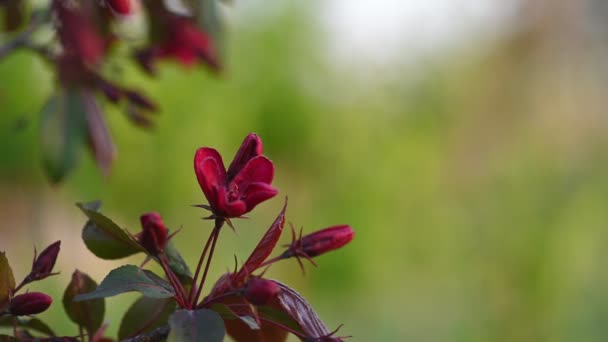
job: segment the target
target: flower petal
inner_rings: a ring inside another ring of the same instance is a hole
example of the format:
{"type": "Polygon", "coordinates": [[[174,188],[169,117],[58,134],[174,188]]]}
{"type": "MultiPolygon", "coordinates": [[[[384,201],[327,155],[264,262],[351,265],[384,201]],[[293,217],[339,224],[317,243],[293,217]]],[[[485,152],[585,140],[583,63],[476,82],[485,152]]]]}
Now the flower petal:
{"type": "Polygon", "coordinates": [[[229,182],[244,168],[248,161],[257,156],[262,155],[262,142],[258,135],[254,133],[250,133],[250,134],[246,136],[235,156],[228,169],[227,173],[229,182]]]}
{"type": "Polygon", "coordinates": [[[232,182],[237,185],[238,188],[244,190],[252,183],[265,183],[269,184],[272,182],[274,175],[274,165],[269,159],[264,156],[258,156],[251,159],[245,166],[236,176],[232,182]]]}
{"type": "Polygon", "coordinates": [[[252,210],[255,206],[262,202],[275,196],[278,194],[278,190],[267,183],[257,182],[255,183],[251,183],[244,191],[242,195],[242,199],[247,205],[247,209],[248,211],[252,210]]]}
{"type": "Polygon", "coordinates": [[[225,187],[219,187],[217,193],[217,203],[214,209],[218,212],[214,213],[221,216],[230,217],[239,217],[247,212],[247,206],[245,202],[238,198],[234,200],[230,201],[228,198],[228,194],[225,187]]]}
{"type": "Polygon", "coordinates": [[[226,173],[222,159],[219,153],[215,149],[209,148],[199,148],[196,152],[194,162],[194,166],[197,179],[211,207],[214,208],[218,205],[218,189],[225,187],[226,173]]]}

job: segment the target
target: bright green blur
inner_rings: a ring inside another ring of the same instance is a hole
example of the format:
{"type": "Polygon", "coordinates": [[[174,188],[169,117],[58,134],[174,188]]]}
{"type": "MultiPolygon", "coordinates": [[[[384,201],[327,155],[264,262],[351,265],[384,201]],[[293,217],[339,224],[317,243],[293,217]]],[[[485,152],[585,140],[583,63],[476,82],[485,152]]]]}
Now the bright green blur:
{"type": "MultiPolygon", "coordinates": [[[[130,125],[120,110],[106,105],[106,113],[119,154],[109,178],[103,179],[86,150],[80,166],[62,186],[50,186],[41,173],[36,114],[54,85],[46,66],[25,52],[0,61],[0,169],[0,250],[5,250],[18,278],[25,276],[33,253],[32,244],[40,249],[58,239],[64,240],[56,269],[63,274],[30,287],[52,293],[56,303],[42,316],[64,335],[78,332],[62,313],[61,294],[75,266],[99,280],[113,268],[125,263],[140,264],[142,256],[115,262],[95,260],[78,239],[85,218],[72,203],[98,198],[104,201],[104,212],[136,233],[140,213],[158,210],[170,227],[184,229],[174,239],[193,268],[212,224],[199,219],[208,213],[189,205],[206,203],[191,168],[195,149],[204,145],[217,148],[228,164],[246,133],[257,132],[265,142],[265,153],[275,162],[278,197],[257,207],[248,220],[236,221],[238,236],[228,230],[222,232],[210,276],[212,281],[234,265],[234,254],[242,262],[277,214],[285,196],[289,196],[288,221],[308,232],[336,224],[350,224],[357,231],[353,242],[341,250],[318,258],[318,270],[308,264],[304,277],[294,260],[275,265],[270,273],[305,295],[332,329],[344,322],[341,334],[354,336],[353,341],[607,341],[608,277],[605,267],[608,238],[608,164],[604,86],[594,71],[599,60],[587,60],[581,50],[558,60],[543,44],[552,43],[559,32],[518,31],[490,44],[472,41],[458,51],[449,51],[415,67],[387,66],[385,71],[367,73],[367,78],[334,69],[324,61],[324,39],[305,10],[233,24],[224,73],[215,77],[201,67],[187,70],[166,63],[155,80],[145,76],[124,56],[113,61],[125,69],[114,77],[149,94],[163,108],[151,133],[130,125]],[[22,130],[16,130],[16,121],[25,115],[31,122],[22,130]]],[[[118,330],[121,313],[137,296],[127,295],[106,301],[110,333],[118,330]]]]}

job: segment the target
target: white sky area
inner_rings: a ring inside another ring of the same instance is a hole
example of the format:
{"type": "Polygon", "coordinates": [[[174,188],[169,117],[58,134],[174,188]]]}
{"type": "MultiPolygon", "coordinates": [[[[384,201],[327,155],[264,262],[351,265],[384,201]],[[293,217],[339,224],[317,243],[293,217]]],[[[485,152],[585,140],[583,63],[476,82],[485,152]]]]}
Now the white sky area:
{"type": "Polygon", "coordinates": [[[505,26],[515,14],[519,4],[519,0],[322,0],[319,4],[322,25],[326,28],[329,35],[329,53],[336,58],[338,63],[362,63],[384,64],[388,62],[403,62],[439,52],[443,49],[486,39],[491,40],[504,31],[505,26]]]}

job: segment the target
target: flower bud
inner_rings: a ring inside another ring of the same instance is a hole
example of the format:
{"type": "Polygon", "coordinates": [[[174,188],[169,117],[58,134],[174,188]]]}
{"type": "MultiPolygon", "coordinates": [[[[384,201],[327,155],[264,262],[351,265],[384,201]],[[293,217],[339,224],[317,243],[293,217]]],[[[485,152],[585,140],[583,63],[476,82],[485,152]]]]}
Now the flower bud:
{"type": "Polygon", "coordinates": [[[142,215],[140,218],[142,229],[140,240],[141,245],[152,254],[155,255],[163,251],[168,241],[167,234],[167,229],[164,224],[161,217],[158,213],[153,212],[142,215]]]}
{"type": "Polygon", "coordinates": [[[28,281],[40,280],[50,275],[55,264],[60,248],[61,241],[56,241],[45,249],[37,256],[33,262],[32,268],[30,273],[27,277],[28,281]]]}
{"type": "Polygon", "coordinates": [[[132,6],[132,0],[107,0],[107,3],[112,10],[116,13],[120,15],[127,15],[131,14],[132,6]]]}
{"type": "Polygon", "coordinates": [[[52,298],[44,293],[36,292],[30,292],[21,295],[15,296],[11,301],[9,308],[10,314],[17,316],[28,315],[32,315],[40,313],[45,311],[50,306],[52,302],[52,298]]]}
{"type": "Polygon", "coordinates": [[[354,236],[354,231],[349,225],[336,225],[307,235],[292,243],[290,247],[283,254],[283,258],[301,255],[308,257],[313,257],[341,248],[352,240],[354,236]]]}
{"type": "Polygon", "coordinates": [[[255,305],[264,305],[274,298],[278,295],[280,291],[280,287],[273,281],[265,279],[259,278],[251,278],[248,282],[245,288],[244,295],[247,300],[251,303],[255,305]]]}

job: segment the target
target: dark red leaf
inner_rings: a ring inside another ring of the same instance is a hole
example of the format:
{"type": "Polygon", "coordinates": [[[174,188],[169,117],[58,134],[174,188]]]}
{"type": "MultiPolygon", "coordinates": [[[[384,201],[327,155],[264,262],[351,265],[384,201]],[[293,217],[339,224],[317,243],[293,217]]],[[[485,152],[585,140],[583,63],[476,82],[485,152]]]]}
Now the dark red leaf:
{"type": "Polygon", "coordinates": [[[319,317],[309,303],[297,292],[286,285],[275,280],[276,284],[282,289],[278,295],[278,299],[280,306],[284,312],[297,322],[306,337],[321,337],[328,336],[332,333],[319,317]]]}
{"type": "Polygon", "coordinates": [[[283,207],[280,213],[249,257],[240,270],[233,279],[233,285],[237,285],[242,282],[264,262],[271,253],[278,241],[283,230],[285,221],[285,213],[287,205],[287,198],[283,207]]]}

